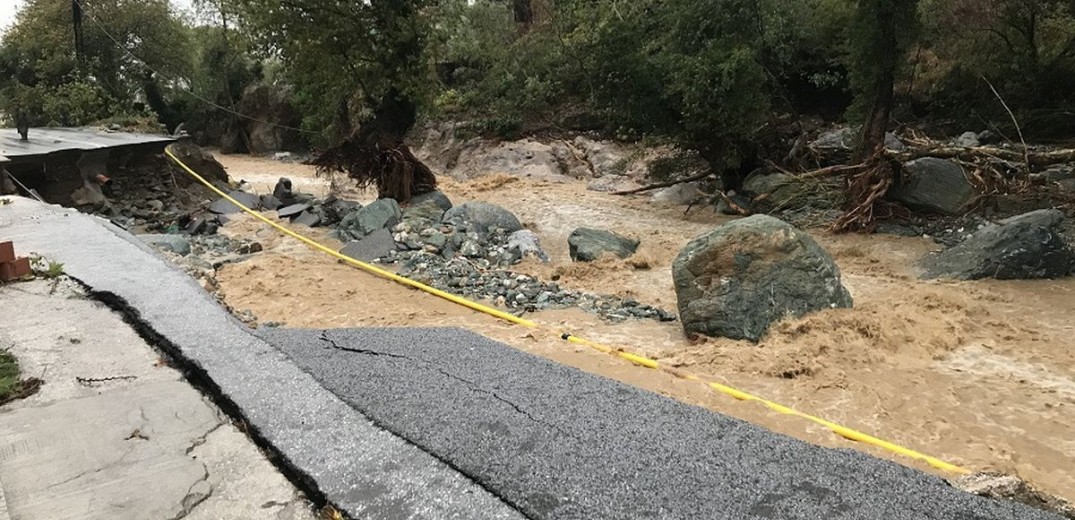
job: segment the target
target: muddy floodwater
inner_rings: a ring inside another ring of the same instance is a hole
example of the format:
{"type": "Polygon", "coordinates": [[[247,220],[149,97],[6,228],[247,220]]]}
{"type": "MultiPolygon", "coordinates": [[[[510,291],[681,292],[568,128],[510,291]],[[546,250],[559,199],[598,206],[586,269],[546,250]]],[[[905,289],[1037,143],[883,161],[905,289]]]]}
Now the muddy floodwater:
{"type": "MultiPolygon", "coordinates": [[[[928,239],[885,236],[832,235],[822,230],[808,230],[835,257],[856,307],[826,311],[776,324],[759,344],[719,339],[689,342],[678,324],[636,319],[613,325],[579,310],[544,311],[526,316],[550,327],[540,331],[519,328],[426,294],[368,275],[284,237],[251,218],[238,218],[222,232],[261,241],[267,251],[217,272],[223,299],[236,310],[248,310],[261,319],[298,327],[398,326],[456,326],[472,329],[525,351],[757,424],[816,444],[859,450],[936,473],[922,464],[867,446],[847,441],[814,424],[714,393],[702,385],[632,365],[602,353],[560,341],[559,330],[662,359],[666,363],[971,469],[1011,472],[1060,497],[1075,498],[1075,280],[943,282],[918,280],[917,260],[938,246],[928,239]]],[[[671,261],[687,241],[728,219],[708,209],[663,208],[652,205],[645,196],[621,197],[586,190],[583,181],[548,182],[497,174],[460,183],[445,178],[441,189],[456,203],[479,199],[507,207],[540,237],[552,260],[547,265],[526,261],[514,270],[558,281],[564,287],[627,296],[649,305],[676,310],[671,261]],[[579,226],[609,229],[642,240],[640,251],[633,259],[573,265],[568,256],[567,236],[579,226]]],[[[292,178],[298,190],[324,195],[328,184],[308,167],[248,157],[221,156],[233,178],[246,180],[264,194],[281,175],[292,178]]],[[[325,229],[304,230],[329,244],[325,229]]],[[[353,197],[369,201],[371,194],[350,193],[353,197]]]]}

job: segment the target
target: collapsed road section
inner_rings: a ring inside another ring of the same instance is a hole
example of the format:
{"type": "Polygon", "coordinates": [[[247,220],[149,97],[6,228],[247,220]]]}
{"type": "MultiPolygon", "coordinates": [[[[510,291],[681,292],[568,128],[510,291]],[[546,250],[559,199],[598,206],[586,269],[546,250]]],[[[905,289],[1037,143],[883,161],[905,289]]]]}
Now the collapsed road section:
{"type": "Polygon", "coordinates": [[[328,391],[267,343],[254,336],[210,297],[194,281],[125,232],[100,219],[23,199],[0,207],[0,235],[18,242],[24,249],[63,263],[66,274],[86,285],[90,292],[127,316],[135,328],[184,364],[189,379],[209,389],[221,408],[243,423],[263,448],[275,453],[280,468],[313,498],[328,501],[357,518],[458,518],[520,519],[522,515],[456,471],[406,441],[377,426],[328,391]]]}
{"type": "Polygon", "coordinates": [[[245,420],[256,439],[276,454],[291,477],[356,518],[532,518],[539,519],[666,518],[1047,519],[1056,517],[1015,503],[987,500],[956,490],[937,477],[851,451],[820,448],[727,417],[541,359],[465,331],[454,329],[258,330],[257,335],[236,321],[194,282],[124,232],[98,219],[24,200],[0,207],[0,234],[65,265],[66,273],[127,314],[140,330],[187,363],[190,374],[211,390],[225,410],[245,420]]]}

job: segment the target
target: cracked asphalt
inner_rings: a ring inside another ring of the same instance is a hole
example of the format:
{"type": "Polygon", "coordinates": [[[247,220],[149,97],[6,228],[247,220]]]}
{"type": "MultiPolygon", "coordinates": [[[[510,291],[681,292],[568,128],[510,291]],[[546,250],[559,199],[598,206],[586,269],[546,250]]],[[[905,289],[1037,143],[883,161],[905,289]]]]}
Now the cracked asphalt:
{"type": "Polygon", "coordinates": [[[749,424],[528,354],[460,328],[414,329],[261,330],[257,331],[320,383],[375,422],[452,465],[531,518],[580,519],[606,518],[733,519],[1042,519],[1054,517],[1016,504],[986,500],[958,491],[939,478],[851,450],[833,450],[810,445],[749,424]]]}
{"type": "Polygon", "coordinates": [[[20,251],[33,251],[64,263],[66,271],[127,317],[136,328],[182,361],[188,376],[202,381],[226,411],[242,416],[257,441],[272,451],[291,477],[358,518],[605,519],[642,518],[667,519],[1047,519],[1056,517],[1012,503],[987,500],[955,490],[936,477],[853,451],[819,448],[721,415],[547,361],[460,329],[261,330],[258,337],[228,314],[191,279],[128,234],[98,219],[16,198],[16,203],[0,207],[0,235],[14,239],[20,251]]]}

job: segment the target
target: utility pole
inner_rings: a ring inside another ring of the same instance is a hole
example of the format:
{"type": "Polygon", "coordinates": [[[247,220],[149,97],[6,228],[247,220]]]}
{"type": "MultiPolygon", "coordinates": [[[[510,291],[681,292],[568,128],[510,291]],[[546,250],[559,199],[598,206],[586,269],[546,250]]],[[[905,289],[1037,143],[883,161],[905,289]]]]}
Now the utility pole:
{"type": "Polygon", "coordinates": [[[83,21],[83,9],[80,0],[71,0],[72,8],[72,18],[74,33],[74,44],[77,62],[81,65],[84,60],[84,54],[83,21]]]}

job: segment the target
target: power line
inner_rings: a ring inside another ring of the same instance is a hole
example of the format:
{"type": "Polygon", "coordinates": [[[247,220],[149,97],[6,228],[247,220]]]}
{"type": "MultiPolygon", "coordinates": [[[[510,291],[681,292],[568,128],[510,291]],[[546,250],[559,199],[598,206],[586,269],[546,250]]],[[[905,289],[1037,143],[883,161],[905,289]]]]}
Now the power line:
{"type": "Polygon", "coordinates": [[[227,107],[223,106],[179,86],[180,82],[174,78],[161,73],[149,66],[147,62],[139,57],[114,37],[108,31],[84,5],[85,0],[73,0],[73,5],[80,6],[83,17],[88,19],[110,40],[130,57],[142,63],[150,72],[175,84],[177,89],[185,94],[214,108],[248,120],[265,124],[278,128],[320,136],[320,132],[275,123],[246,115],[227,107]]]}

